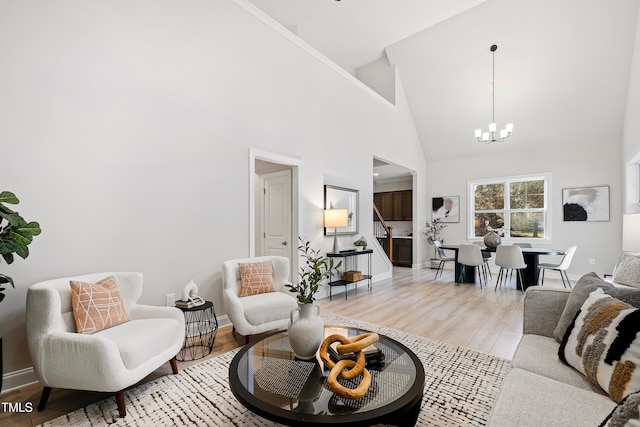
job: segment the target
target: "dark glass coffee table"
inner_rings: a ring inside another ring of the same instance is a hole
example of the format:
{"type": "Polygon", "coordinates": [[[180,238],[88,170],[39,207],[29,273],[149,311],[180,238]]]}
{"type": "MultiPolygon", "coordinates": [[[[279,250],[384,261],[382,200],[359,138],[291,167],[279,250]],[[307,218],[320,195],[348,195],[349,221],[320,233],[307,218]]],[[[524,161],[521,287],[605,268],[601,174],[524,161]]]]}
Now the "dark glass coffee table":
{"type": "MultiPolygon", "coordinates": [[[[287,333],[283,331],[249,343],[236,354],[229,368],[229,380],[231,389],[237,400],[253,412],[267,419],[288,425],[304,425],[334,424],[367,425],[382,423],[404,426],[414,425],[420,410],[425,382],[424,368],[415,354],[401,343],[382,335],[376,345],[385,355],[384,365],[369,369],[372,377],[371,385],[363,398],[355,400],[341,398],[328,388],[326,380],[329,371],[323,369],[320,359],[309,361],[297,360],[290,346],[287,333]]],[[[325,337],[336,332],[348,336],[355,336],[368,332],[360,329],[337,326],[325,326],[325,337]]],[[[360,379],[348,381],[340,380],[342,385],[355,389],[360,379]]]]}

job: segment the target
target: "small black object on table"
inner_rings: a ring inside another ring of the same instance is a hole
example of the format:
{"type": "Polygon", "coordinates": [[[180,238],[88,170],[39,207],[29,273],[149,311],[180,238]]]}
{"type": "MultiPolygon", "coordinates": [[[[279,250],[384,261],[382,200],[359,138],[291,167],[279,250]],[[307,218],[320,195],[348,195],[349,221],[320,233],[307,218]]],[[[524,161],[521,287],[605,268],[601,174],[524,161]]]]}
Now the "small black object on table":
{"type": "Polygon", "coordinates": [[[185,318],[185,340],[182,348],[175,358],[180,361],[200,359],[210,354],[213,348],[215,338],[217,334],[218,324],[213,303],[209,301],[205,301],[203,305],[187,308],[178,306],[179,309],[183,311],[185,318]]]}

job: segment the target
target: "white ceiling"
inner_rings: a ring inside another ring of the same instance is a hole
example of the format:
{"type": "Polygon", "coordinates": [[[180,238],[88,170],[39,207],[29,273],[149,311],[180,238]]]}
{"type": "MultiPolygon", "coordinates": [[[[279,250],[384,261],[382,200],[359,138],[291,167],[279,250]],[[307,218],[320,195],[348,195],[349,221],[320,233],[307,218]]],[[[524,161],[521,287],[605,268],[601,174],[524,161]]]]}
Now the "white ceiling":
{"type": "Polygon", "coordinates": [[[355,75],[355,70],[360,67],[383,57],[384,48],[424,29],[487,0],[484,0],[310,0],[248,0],[288,29],[349,72],[355,75]]]}
{"type": "Polygon", "coordinates": [[[620,144],[639,0],[618,0],[614,3],[595,0],[485,0],[248,0],[350,73],[386,55],[391,65],[396,67],[417,132],[428,161],[444,161],[460,157],[495,156],[510,150],[552,150],[556,144],[620,144]],[[491,53],[488,47],[497,43],[495,79],[495,120],[501,128],[508,122],[514,123],[513,136],[505,142],[485,146],[474,139],[474,129],[487,127],[491,119],[491,53]]]}
{"type": "Polygon", "coordinates": [[[375,158],[373,160],[373,181],[376,183],[381,183],[399,180],[412,180],[413,175],[413,171],[402,166],[382,161],[375,158]]]}

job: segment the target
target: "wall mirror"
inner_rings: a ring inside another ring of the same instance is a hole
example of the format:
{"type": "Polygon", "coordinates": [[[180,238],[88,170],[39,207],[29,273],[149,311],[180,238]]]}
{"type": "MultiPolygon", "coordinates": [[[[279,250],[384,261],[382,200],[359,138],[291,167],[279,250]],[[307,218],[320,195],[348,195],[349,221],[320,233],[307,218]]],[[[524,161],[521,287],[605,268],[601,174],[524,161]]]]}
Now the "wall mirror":
{"type": "MultiPolygon", "coordinates": [[[[358,234],[358,190],[351,189],[329,185],[324,185],[324,209],[348,209],[348,225],[345,227],[340,227],[336,230],[338,235],[358,234]]],[[[325,226],[324,233],[326,236],[328,233],[333,234],[333,230],[328,230],[325,226]]]]}

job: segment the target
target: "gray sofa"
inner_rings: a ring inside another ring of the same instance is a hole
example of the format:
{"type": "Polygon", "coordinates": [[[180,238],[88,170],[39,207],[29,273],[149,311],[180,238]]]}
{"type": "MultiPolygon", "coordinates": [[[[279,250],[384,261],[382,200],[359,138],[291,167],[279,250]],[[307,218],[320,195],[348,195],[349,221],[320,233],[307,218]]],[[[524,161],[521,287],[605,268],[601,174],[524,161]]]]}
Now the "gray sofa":
{"type": "Polygon", "coordinates": [[[561,317],[570,294],[569,290],[535,286],[528,288],[524,298],[524,313],[523,336],[513,357],[512,369],[507,376],[491,413],[489,425],[510,427],[517,426],[563,426],[599,426],[617,405],[603,390],[591,385],[581,373],[560,361],[558,351],[560,345],[554,336],[554,331],[561,317]]]}

